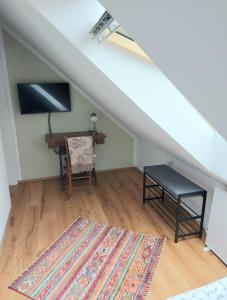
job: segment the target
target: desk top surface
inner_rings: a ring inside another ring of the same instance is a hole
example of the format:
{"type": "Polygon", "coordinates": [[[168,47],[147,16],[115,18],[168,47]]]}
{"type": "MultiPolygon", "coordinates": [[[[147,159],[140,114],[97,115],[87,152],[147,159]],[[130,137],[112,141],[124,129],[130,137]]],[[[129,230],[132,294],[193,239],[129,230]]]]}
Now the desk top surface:
{"type": "Polygon", "coordinates": [[[177,199],[179,197],[185,196],[190,196],[203,195],[206,191],[202,188],[179,173],[168,166],[166,165],[156,165],[152,166],[148,166],[144,167],[144,172],[152,179],[159,184],[169,193],[174,197],[177,199]]]}
{"type": "Polygon", "coordinates": [[[91,131],[82,131],[78,132],[65,132],[59,133],[45,134],[45,140],[48,145],[49,148],[52,148],[57,146],[61,146],[65,144],[65,142],[64,138],[67,137],[72,137],[89,136],[93,136],[96,138],[100,136],[101,136],[102,140],[100,143],[100,144],[104,143],[104,140],[106,136],[101,132],[91,131]]]}

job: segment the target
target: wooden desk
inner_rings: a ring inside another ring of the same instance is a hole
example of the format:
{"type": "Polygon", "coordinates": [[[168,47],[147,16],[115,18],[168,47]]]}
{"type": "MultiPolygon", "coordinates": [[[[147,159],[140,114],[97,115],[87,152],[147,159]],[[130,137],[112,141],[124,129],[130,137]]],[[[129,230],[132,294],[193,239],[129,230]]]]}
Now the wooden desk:
{"type": "Polygon", "coordinates": [[[61,146],[65,146],[65,137],[70,137],[89,136],[93,136],[94,142],[96,144],[104,144],[106,136],[101,132],[93,131],[82,131],[80,132],[70,132],[58,133],[46,134],[45,137],[45,141],[48,145],[48,148],[55,148],[61,146]]]}
{"type": "MultiPolygon", "coordinates": [[[[54,149],[55,153],[59,156],[60,178],[62,182],[62,186],[64,186],[63,161],[63,157],[66,153],[65,144],[65,137],[73,137],[88,136],[92,136],[93,138],[94,144],[104,144],[106,136],[101,132],[93,131],[84,131],[82,132],[67,132],[59,133],[45,134],[45,141],[47,144],[49,149],[54,149]]],[[[92,172],[95,178],[97,178],[96,177],[95,167],[92,172]]]]}

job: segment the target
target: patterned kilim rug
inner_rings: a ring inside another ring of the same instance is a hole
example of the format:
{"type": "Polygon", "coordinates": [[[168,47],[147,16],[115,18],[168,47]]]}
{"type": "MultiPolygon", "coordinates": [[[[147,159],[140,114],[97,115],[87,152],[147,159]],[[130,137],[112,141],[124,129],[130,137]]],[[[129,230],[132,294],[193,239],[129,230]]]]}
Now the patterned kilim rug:
{"type": "Polygon", "coordinates": [[[120,229],[110,226],[96,223],[80,217],[60,236],[58,240],[51,245],[49,249],[36,260],[36,262],[11,284],[9,288],[31,299],[53,299],[57,300],[62,299],[72,300],[99,299],[146,299],[151,284],[151,280],[157,263],[164,240],[141,234],[130,232],[124,229],[120,229]]]}

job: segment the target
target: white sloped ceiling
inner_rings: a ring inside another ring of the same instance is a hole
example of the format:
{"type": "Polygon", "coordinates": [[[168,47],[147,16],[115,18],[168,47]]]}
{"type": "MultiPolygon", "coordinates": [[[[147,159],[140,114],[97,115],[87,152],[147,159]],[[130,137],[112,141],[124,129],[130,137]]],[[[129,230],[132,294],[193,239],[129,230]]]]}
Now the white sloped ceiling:
{"type": "Polygon", "coordinates": [[[73,81],[100,106],[134,134],[148,141],[154,141],[169,152],[177,156],[223,182],[227,182],[227,171],[216,158],[216,153],[227,154],[227,145],[224,139],[206,121],[154,64],[149,63],[106,41],[102,44],[98,44],[97,41],[91,39],[89,32],[104,11],[103,7],[95,0],[70,0],[66,1],[54,0],[23,0],[19,1],[13,0],[0,0],[0,12],[3,20],[35,49],[73,81]]]}

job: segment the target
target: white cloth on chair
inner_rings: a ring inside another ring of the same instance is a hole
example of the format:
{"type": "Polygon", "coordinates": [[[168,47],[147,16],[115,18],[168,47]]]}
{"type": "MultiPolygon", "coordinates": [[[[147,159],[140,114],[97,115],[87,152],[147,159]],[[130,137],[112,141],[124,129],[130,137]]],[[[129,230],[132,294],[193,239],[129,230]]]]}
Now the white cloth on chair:
{"type": "Polygon", "coordinates": [[[86,172],[91,171],[94,165],[94,157],[93,144],[93,140],[92,136],[83,136],[81,137],[75,137],[67,138],[70,160],[72,172],[73,173],[83,172],[86,171],[86,172]]]}

